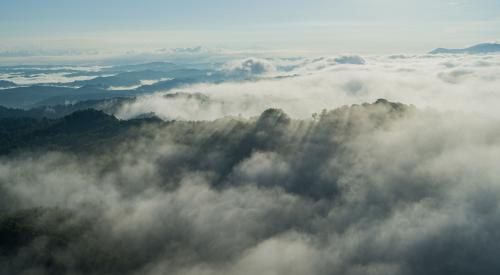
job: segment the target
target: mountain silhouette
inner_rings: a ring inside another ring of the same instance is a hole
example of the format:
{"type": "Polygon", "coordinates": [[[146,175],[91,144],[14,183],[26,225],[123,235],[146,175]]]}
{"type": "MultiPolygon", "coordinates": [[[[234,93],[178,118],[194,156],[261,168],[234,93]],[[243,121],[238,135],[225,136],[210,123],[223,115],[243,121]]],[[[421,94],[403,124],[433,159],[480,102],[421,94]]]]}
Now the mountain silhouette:
{"type": "Polygon", "coordinates": [[[484,43],[461,49],[457,49],[437,48],[430,52],[430,54],[479,54],[496,53],[500,53],[500,44],[496,43],[484,43]]]}

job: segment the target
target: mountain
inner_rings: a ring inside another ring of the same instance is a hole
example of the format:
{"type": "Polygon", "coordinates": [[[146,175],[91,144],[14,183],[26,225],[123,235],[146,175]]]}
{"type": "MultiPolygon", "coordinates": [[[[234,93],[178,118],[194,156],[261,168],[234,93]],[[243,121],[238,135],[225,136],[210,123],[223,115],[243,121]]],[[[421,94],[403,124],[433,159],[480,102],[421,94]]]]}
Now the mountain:
{"type": "Polygon", "coordinates": [[[58,119],[38,119],[26,117],[18,117],[0,118],[0,155],[6,154],[20,150],[64,150],[80,152],[90,152],[107,148],[124,141],[133,138],[128,133],[129,131],[133,133],[138,132],[135,129],[148,124],[159,124],[164,123],[160,120],[152,118],[146,118],[122,121],[113,116],[97,110],[91,109],[77,111],[58,119]]]}
{"type": "Polygon", "coordinates": [[[148,70],[142,71],[122,72],[112,76],[101,76],[88,80],[75,81],[67,85],[79,87],[83,86],[88,85],[100,86],[104,88],[108,88],[113,86],[118,87],[124,87],[128,86],[141,85],[141,80],[154,80],[169,77],[165,72],[156,71],[148,70]]]}
{"type": "Polygon", "coordinates": [[[26,109],[7,108],[0,105],[0,119],[7,118],[22,118],[20,117],[28,118],[41,119],[45,118],[50,119],[57,119],[68,115],[76,111],[90,109],[99,110],[109,114],[114,114],[121,107],[123,103],[131,102],[135,99],[128,97],[115,97],[117,98],[94,100],[81,101],[74,104],[61,104],[49,106],[42,106],[26,109]]]}
{"type": "Polygon", "coordinates": [[[484,44],[479,44],[471,47],[460,49],[455,49],[437,48],[430,52],[430,54],[479,54],[496,53],[500,53],[500,44],[496,43],[482,43],[484,44]]]}
{"type": "Polygon", "coordinates": [[[15,83],[8,81],[4,80],[0,80],[0,88],[9,88],[17,86],[15,83]]]}
{"type": "Polygon", "coordinates": [[[107,72],[134,72],[139,71],[152,70],[160,72],[167,72],[173,70],[180,69],[183,67],[176,64],[168,62],[152,62],[150,63],[129,64],[113,66],[109,68],[105,68],[104,71],[107,72]]]}
{"type": "Polygon", "coordinates": [[[74,88],[51,86],[41,86],[36,85],[28,87],[19,87],[8,89],[4,89],[0,90],[0,106],[11,108],[19,108],[26,109],[43,106],[62,105],[72,104],[83,101],[92,100],[100,100],[124,97],[132,97],[144,93],[144,91],[138,90],[119,90],[109,91],[97,85],[88,85],[78,88],[74,88]]]}
{"type": "Polygon", "coordinates": [[[35,104],[39,101],[49,98],[49,97],[60,96],[71,93],[74,89],[62,87],[58,87],[40,86],[35,85],[30,87],[20,87],[8,89],[0,90],[0,105],[7,107],[24,108],[28,107],[35,104]]]}

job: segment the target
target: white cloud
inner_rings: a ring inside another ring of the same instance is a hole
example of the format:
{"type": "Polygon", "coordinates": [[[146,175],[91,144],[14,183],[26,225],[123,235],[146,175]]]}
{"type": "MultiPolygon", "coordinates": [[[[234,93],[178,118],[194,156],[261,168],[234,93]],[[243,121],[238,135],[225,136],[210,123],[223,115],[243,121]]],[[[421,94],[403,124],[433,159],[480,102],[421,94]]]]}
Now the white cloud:
{"type": "Polygon", "coordinates": [[[273,63],[268,60],[264,59],[256,58],[246,58],[246,59],[230,61],[223,66],[223,70],[231,74],[244,75],[261,75],[268,74],[276,72],[276,69],[273,63]]]}
{"type": "Polygon", "coordinates": [[[104,67],[102,66],[55,66],[35,67],[37,66],[29,67],[26,66],[18,68],[10,68],[6,73],[0,73],[0,80],[5,80],[13,82],[18,85],[29,85],[55,83],[68,83],[76,81],[90,80],[99,76],[105,76],[99,73],[104,67]],[[91,75],[87,74],[83,75],[71,75],[75,72],[95,73],[95,75],[91,75]],[[25,73],[27,71],[30,73],[25,73]]]}
{"type": "Polygon", "coordinates": [[[138,85],[124,86],[112,86],[108,87],[108,90],[131,90],[136,89],[142,86],[148,85],[152,85],[157,83],[163,81],[173,80],[173,78],[159,78],[161,79],[151,80],[140,80],[138,85]]]}
{"type": "Polygon", "coordinates": [[[365,65],[338,64],[334,58],[307,59],[288,61],[274,61],[276,67],[289,69],[277,71],[274,78],[242,83],[202,84],[174,90],[168,93],[176,92],[192,94],[199,93],[209,97],[209,100],[198,100],[192,97],[187,98],[164,97],[160,94],[139,98],[135,103],[124,106],[117,115],[123,118],[129,118],[144,112],[154,112],[161,117],[169,119],[209,120],[226,116],[243,116],[248,117],[257,115],[267,108],[281,108],[293,117],[304,118],[323,109],[330,109],[349,104],[357,104],[374,101],[379,98],[411,104],[424,108],[429,107],[445,111],[474,112],[486,115],[500,117],[500,111],[497,107],[500,103],[500,94],[498,90],[500,83],[500,56],[429,56],[425,55],[401,58],[373,56],[365,57],[366,61],[365,65]]]}

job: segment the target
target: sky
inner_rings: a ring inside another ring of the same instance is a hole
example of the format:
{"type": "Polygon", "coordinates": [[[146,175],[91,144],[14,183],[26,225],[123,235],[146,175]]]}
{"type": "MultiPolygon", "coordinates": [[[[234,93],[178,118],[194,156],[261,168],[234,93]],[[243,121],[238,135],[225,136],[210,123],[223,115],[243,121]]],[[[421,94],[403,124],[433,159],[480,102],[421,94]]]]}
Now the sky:
{"type": "Polygon", "coordinates": [[[19,50],[80,50],[84,49],[99,50],[145,50],[159,48],[205,46],[238,49],[263,49],[322,52],[391,53],[411,53],[426,52],[437,47],[463,47],[482,42],[493,42],[500,38],[500,1],[496,0],[312,0],[305,1],[291,0],[214,0],[210,1],[190,0],[177,1],[167,0],[106,0],[1,0],[0,5],[0,49],[12,51],[19,50]]]}

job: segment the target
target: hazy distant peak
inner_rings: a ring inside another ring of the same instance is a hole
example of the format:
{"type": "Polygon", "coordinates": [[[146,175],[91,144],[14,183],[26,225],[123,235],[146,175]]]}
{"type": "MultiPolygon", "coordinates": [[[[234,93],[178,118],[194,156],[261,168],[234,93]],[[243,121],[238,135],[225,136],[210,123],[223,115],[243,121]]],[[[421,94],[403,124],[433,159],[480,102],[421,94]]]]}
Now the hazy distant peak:
{"type": "Polygon", "coordinates": [[[481,43],[483,44],[479,44],[466,48],[461,49],[457,49],[437,48],[430,52],[430,54],[474,54],[495,53],[500,53],[500,44],[496,43],[481,43]]]}
{"type": "Polygon", "coordinates": [[[10,81],[4,80],[0,80],[0,88],[8,88],[15,87],[16,85],[16,84],[10,81]]]}

